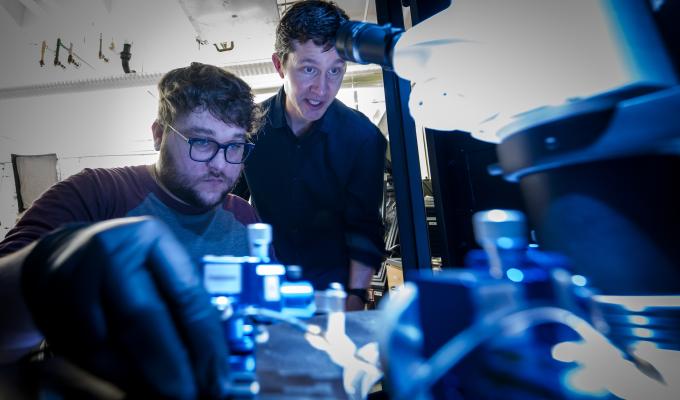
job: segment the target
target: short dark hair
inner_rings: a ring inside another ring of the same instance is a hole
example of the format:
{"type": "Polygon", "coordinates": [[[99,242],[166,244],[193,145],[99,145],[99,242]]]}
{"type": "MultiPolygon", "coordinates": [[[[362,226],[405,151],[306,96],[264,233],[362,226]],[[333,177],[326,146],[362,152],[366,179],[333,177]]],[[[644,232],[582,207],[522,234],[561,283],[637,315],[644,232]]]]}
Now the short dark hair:
{"type": "Polygon", "coordinates": [[[233,125],[243,128],[249,133],[253,132],[259,127],[260,113],[254,101],[254,96],[248,84],[232,73],[216,66],[193,62],[190,66],[174,69],[164,75],[158,84],[159,98],[158,114],[157,118],[160,123],[173,124],[178,117],[196,111],[208,110],[211,115],[227,124],[233,125]]]}
{"type": "Polygon", "coordinates": [[[334,45],[336,33],[342,23],[349,19],[346,13],[332,1],[314,0],[296,2],[284,13],[276,29],[275,52],[284,63],[288,54],[294,51],[293,40],[304,43],[311,39],[314,44],[325,47],[325,51],[334,45]]]}

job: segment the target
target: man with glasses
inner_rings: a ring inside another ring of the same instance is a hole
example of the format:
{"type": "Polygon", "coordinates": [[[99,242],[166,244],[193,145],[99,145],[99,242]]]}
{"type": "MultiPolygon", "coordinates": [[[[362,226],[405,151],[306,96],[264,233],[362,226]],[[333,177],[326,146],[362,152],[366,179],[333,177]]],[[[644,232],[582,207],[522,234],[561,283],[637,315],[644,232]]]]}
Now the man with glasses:
{"type": "Polygon", "coordinates": [[[247,225],[258,220],[249,203],[229,193],[240,175],[242,166],[255,146],[247,141],[259,120],[250,87],[239,78],[219,68],[196,63],[169,72],[160,80],[158,116],[152,127],[154,147],[161,152],[155,165],[105,169],[87,169],[53,186],[29,208],[0,245],[0,363],[14,361],[47,338],[49,348],[85,370],[111,381],[137,398],[224,398],[228,389],[227,349],[217,315],[202,287],[197,265],[204,254],[247,256],[247,225]]]}
{"type": "Polygon", "coordinates": [[[379,210],[382,202],[383,178],[386,142],[379,130],[362,114],[348,107],[335,98],[341,86],[346,66],[333,46],[337,29],[347,18],[346,13],[332,2],[314,0],[297,2],[286,11],[277,27],[275,50],[271,60],[284,84],[276,95],[262,103],[267,115],[263,127],[254,138],[257,148],[246,163],[245,174],[254,205],[262,219],[273,226],[273,243],[278,259],[285,263],[302,265],[306,278],[318,289],[324,289],[332,282],[342,283],[348,289],[347,310],[360,310],[364,308],[369,284],[376,268],[380,266],[384,253],[383,226],[379,210]]]}

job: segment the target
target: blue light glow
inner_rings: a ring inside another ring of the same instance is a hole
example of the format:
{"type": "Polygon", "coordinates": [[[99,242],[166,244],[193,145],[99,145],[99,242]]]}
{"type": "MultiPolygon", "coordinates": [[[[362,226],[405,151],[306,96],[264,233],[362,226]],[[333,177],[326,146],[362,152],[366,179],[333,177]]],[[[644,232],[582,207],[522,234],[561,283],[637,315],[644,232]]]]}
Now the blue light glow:
{"type": "Polygon", "coordinates": [[[492,209],[494,210],[490,210],[487,214],[488,219],[493,222],[503,222],[507,220],[508,220],[508,215],[506,211],[498,209],[492,209]]]}
{"type": "Polygon", "coordinates": [[[514,282],[519,282],[523,281],[524,277],[524,273],[520,270],[516,268],[511,268],[506,271],[506,275],[508,279],[514,282]]]}
{"type": "Polygon", "coordinates": [[[219,296],[212,299],[213,304],[214,304],[218,306],[225,306],[229,304],[230,303],[228,298],[224,296],[219,296]]]}
{"type": "Polygon", "coordinates": [[[508,237],[501,237],[496,240],[496,243],[500,248],[505,249],[510,249],[514,247],[515,243],[515,242],[512,238],[508,237]]]}
{"type": "Polygon", "coordinates": [[[654,335],[653,331],[649,329],[645,328],[634,328],[633,330],[633,334],[638,337],[643,338],[652,338],[654,335]]]}
{"type": "MultiPolygon", "coordinates": [[[[253,357],[247,357],[245,361],[245,367],[246,371],[254,371],[256,366],[255,363],[255,358],[253,357]]],[[[251,392],[254,390],[251,386],[251,392]]],[[[256,390],[259,390],[259,386],[258,389],[256,390]]]]}
{"type": "Polygon", "coordinates": [[[288,295],[297,294],[312,294],[314,289],[310,286],[304,285],[287,285],[280,288],[280,292],[283,294],[290,294],[288,295]]]}
{"type": "Polygon", "coordinates": [[[648,317],[644,316],[637,315],[633,315],[628,317],[629,321],[634,324],[639,325],[649,325],[650,321],[648,317]]]}
{"type": "Polygon", "coordinates": [[[263,264],[256,267],[256,274],[261,276],[270,275],[285,275],[285,266],[278,264],[263,264]]]}
{"type": "Polygon", "coordinates": [[[572,283],[577,286],[582,287],[586,285],[587,284],[587,280],[584,276],[580,275],[573,275],[571,278],[572,283]]]}

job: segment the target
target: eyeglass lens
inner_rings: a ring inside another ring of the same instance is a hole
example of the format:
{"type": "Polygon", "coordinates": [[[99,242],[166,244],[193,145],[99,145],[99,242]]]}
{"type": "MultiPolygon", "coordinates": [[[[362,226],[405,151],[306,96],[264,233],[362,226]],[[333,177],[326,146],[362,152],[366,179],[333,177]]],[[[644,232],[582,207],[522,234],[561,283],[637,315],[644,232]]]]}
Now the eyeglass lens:
{"type": "Polygon", "coordinates": [[[244,143],[232,143],[225,146],[220,146],[217,142],[206,140],[191,142],[190,157],[196,161],[208,161],[214,157],[221,147],[225,148],[225,158],[228,163],[242,163],[246,158],[251,147],[244,143]]]}

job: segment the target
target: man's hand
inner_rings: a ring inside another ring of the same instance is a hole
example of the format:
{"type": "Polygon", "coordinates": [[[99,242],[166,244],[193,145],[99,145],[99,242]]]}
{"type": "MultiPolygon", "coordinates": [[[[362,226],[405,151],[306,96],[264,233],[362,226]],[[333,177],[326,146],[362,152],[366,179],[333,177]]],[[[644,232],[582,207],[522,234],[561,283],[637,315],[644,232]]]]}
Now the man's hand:
{"type": "Polygon", "coordinates": [[[37,326],[44,334],[52,350],[97,375],[114,383],[134,397],[162,398],[225,398],[228,392],[228,353],[217,313],[202,287],[198,271],[184,250],[164,225],[150,218],[126,218],[103,222],[84,227],[63,229],[43,238],[29,255],[24,263],[22,282],[24,296],[37,326]]]}

